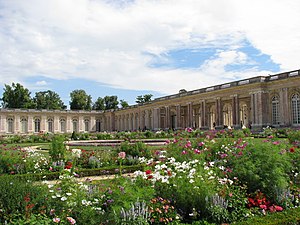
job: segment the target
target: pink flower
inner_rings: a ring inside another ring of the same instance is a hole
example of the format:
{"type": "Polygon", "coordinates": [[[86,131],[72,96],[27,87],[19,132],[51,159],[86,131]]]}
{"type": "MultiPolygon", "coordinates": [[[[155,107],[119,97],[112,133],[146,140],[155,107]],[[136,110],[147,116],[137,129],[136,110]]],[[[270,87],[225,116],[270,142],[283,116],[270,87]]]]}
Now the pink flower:
{"type": "Polygon", "coordinates": [[[125,159],[126,155],[126,153],[124,152],[120,152],[119,151],[118,156],[120,159],[125,159]]]}
{"type": "Polygon", "coordinates": [[[267,206],[265,205],[260,205],[259,207],[262,209],[266,210],[267,208],[267,206]]]}
{"type": "Polygon", "coordinates": [[[182,153],[183,154],[187,154],[187,151],[183,150],[182,153]]]}
{"type": "Polygon", "coordinates": [[[76,220],[75,219],[71,217],[67,217],[68,223],[69,221],[71,225],[72,223],[72,225],[76,223],[76,220]]]}
{"type": "Polygon", "coordinates": [[[279,145],[281,143],[279,141],[278,141],[271,142],[275,145],[279,145]]]}
{"type": "Polygon", "coordinates": [[[200,154],[202,152],[200,150],[196,149],[194,151],[195,154],[200,154]]]}
{"type": "Polygon", "coordinates": [[[283,208],[280,206],[275,205],[275,210],[277,211],[281,211],[279,212],[283,211],[283,208]]]}
{"type": "Polygon", "coordinates": [[[204,145],[204,142],[199,142],[198,145],[200,147],[204,145]]]}
{"type": "Polygon", "coordinates": [[[55,223],[59,223],[60,222],[60,218],[53,218],[53,222],[55,223]]]}

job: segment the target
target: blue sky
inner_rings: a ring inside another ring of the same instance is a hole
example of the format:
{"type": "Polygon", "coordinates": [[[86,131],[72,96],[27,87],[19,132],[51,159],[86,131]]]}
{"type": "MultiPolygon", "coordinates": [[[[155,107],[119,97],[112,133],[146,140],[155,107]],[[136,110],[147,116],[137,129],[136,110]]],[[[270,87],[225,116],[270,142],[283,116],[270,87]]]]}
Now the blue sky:
{"type": "Polygon", "coordinates": [[[68,105],[70,92],[77,89],[83,89],[95,99],[109,95],[117,95],[119,100],[123,99],[134,105],[137,95],[153,94],[154,98],[176,93],[181,89],[192,90],[213,85],[254,76],[273,74],[280,72],[299,69],[300,36],[299,17],[300,2],[296,0],[277,1],[243,0],[215,0],[209,1],[187,0],[74,0],[0,0],[0,96],[2,96],[4,84],[20,83],[33,93],[50,89],[58,93],[64,102],[68,105]]]}

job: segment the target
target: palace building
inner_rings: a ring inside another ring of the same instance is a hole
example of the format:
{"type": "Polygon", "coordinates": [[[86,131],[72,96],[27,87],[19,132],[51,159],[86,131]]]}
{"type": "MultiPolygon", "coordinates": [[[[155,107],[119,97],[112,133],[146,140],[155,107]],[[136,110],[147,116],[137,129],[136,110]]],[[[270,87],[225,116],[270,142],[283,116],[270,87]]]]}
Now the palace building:
{"type": "Polygon", "coordinates": [[[261,129],[266,126],[281,127],[300,127],[300,70],[296,70],[278,74],[265,76],[259,76],[191,91],[181,91],[177,94],[157,98],[147,103],[134,105],[123,109],[110,110],[106,111],[60,110],[7,109],[0,109],[0,134],[29,134],[43,132],[61,133],[82,132],[123,131],[128,131],[150,129],[148,130],[183,129],[189,127],[204,129],[222,129],[223,127],[230,126],[234,128],[249,127],[253,129],[261,129]]]}

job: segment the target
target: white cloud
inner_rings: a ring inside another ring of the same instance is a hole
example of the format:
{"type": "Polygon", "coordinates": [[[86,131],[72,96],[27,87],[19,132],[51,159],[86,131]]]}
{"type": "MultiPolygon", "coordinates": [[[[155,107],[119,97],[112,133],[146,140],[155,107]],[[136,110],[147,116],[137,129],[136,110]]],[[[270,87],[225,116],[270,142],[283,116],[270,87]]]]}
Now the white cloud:
{"type": "Polygon", "coordinates": [[[47,84],[47,82],[45,81],[37,81],[36,84],[38,86],[46,86],[47,84]]]}
{"type": "Polygon", "coordinates": [[[39,75],[55,79],[83,78],[100,82],[116,87],[139,90],[152,90],[167,93],[173,93],[183,88],[189,90],[224,82],[233,79],[265,74],[271,72],[254,69],[237,73],[224,70],[227,65],[253,64],[246,54],[236,50],[245,39],[262,52],[270,55],[272,60],[281,65],[281,70],[289,70],[298,69],[299,65],[298,54],[300,50],[300,20],[298,14],[300,7],[300,2],[296,0],[275,1],[267,0],[231,0],[225,1],[219,0],[209,1],[187,0],[150,0],[124,1],[119,5],[111,5],[104,1],[80,0],[11,0],[9,1],[0,1],[0,46],[3,46],[0,53],[0,82],[5,83],[13,81],[19,81],[27,77],[39,75]],[[149,64],[152,59],[150,54],[160,55],[170,50],[182,48],[196,48],[213,47],[217,49],[224,49],[224,45],[229,50],[220,50],[213,58],[208,58],[200,68],[191,70],[186,69],[158,68],[150,68],[149,64]]]}

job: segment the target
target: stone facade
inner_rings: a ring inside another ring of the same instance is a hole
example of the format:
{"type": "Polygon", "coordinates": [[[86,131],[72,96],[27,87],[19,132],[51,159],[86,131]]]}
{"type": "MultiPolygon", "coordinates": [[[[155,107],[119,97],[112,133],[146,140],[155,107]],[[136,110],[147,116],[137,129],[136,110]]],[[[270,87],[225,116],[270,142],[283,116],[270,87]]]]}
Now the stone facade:
{"type": "Polygon", "coordinates": [[[293,71],[267,76],[260,76],[219,85],[176,94],[159,98],[143,104],[134,105],[127,108],[107,111],[42,110],[0,109],[0,134],[11,134],[16,133],[23,134],[30,133],[49,132],[56,133],[87,132],[139,130],[182,129],[187,127],[191,127],[203,129],[219,129],[228,126],[239,128],[243,126],[250,127],[254,129],[260,129],[267,126],[282,127],[296,127],[300,126],[300,70],[293,71]]]}

